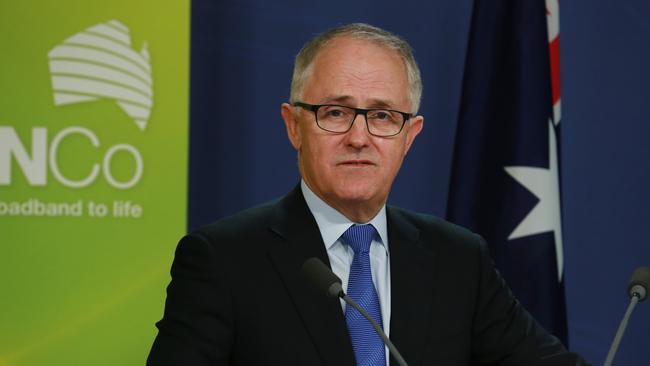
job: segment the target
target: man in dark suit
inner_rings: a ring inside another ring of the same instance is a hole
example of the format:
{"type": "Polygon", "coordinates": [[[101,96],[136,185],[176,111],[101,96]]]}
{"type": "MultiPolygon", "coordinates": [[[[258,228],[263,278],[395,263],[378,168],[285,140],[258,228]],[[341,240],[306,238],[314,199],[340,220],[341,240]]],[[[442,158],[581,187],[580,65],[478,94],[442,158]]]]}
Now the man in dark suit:
{"type": "Polygon", "coordinates": [[[283,199],[226,218],[187,235],[180,241],[172,267],[164,318],[157,324],[159,331],[148,360],[148,365],[359,365],[396,365],[374,332],[353,310],[315,290],[300,274],[301,265],[310,257],[318,257],[342,279],[344,289],[372,312],[410,365],[530,365],[546,357],[566,352],[558,340],[546,333],[516,301],[494,268],[482,239],[473,233],[439,219],[385,206],[390,188],[406,154],[423,125],[423,117],[417,115],[422,88],[418,66],[407,43],[389,32],[364,24],[353,24],[329,30],[307,43],[296,57],[290,101],[280,108],[291,144],[296,148],[302,182],[283,199]]]}

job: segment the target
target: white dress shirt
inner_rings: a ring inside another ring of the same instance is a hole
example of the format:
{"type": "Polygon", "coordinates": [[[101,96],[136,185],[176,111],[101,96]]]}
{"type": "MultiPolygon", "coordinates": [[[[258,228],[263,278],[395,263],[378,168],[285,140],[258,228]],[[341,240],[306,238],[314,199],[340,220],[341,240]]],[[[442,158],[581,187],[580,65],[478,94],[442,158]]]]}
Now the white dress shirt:
{"type": "MultiPolygon", "coordinates": [[[[371,265],[372,279],[379,298],[382,316],[383,330],[389,336],[391,307],[390,274],[389,248],[388,242],[385,204],[375,217],[365,223],[356,223],[351,221],[338,211],[331,207],[310,190],[307,184],[302,179],[301,189],[307,205],[315,219],[321,234],[333,272],[342,280],[342,288],[347,294],[347,287],[351,264],[354,256],[354,250],[340,240],[341,235],[353,224],[373,224],[379,236],[372,240],[369,254],[371,265]]],[[[388,349],[386,347],[386,357],[387,365],[389,358],[388,349]]],[[[341,308],[345,311],[345,302],[341,300],[341,308]]]]}

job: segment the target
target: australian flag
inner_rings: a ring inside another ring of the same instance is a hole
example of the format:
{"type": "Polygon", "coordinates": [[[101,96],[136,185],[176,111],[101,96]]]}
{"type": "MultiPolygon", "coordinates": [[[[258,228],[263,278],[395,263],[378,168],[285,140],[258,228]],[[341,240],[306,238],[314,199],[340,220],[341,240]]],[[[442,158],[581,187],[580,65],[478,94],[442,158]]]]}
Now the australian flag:
{"type": "Polygon", "coordinates": [[[468,46],[456,139],[447,214],[449,220],[467,227],[486,238],[498,268],[517,297],[542,325],[566,344],[567,334],[563,279],[563,255],[560,187],[559,145],[560,109],[559,76],[559,0],[475,0],[468,46]]]}

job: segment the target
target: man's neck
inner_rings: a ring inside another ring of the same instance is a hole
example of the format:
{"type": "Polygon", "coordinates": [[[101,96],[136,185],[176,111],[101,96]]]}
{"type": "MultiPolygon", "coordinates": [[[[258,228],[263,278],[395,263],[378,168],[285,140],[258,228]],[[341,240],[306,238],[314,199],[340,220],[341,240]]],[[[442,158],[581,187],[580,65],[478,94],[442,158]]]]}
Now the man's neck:
{"type": "Polygon", "coordinates": [[[305,184],[306,188],[310,190],[313,194],[326,204],[344,216],[349,220],[355,223],[365,224],[371,221],[380,211],[385,206],[385,202],[381,202],[377,204],[370,204],[367,200],[355,202],[345,202],[344,204],[331,201],[314,191],[305,180],[301,181],[305,184]]]}
{"type": "Polygon", "coordinates": [[[367,202],[361,202],[357,204],[353,203],[348,204],[344,206],[337,205],[324,199],[320,197],[325,202],[332,207],[338,211],[350,220],[356,223],[366,223],[372,220],[376,216],[383,205],[379,205],[378,207],[366,207],[368,206],[367,202]]]}

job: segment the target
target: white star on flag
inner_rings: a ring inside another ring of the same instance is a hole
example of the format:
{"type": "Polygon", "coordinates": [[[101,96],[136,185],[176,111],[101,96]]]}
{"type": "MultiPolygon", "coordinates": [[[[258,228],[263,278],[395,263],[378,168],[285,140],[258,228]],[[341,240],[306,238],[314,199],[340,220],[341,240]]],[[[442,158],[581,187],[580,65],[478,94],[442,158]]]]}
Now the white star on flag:
{"type": "Polygon", "coordinates": [[[507,238],[509,240],[515,239],[538,234],[553,231],[554,235],[558,277],[558,281],[561,281],[563,270],[563,252],[559,180],[559,174],[556,137],[553,122],[549,119],[549,144],[548,148],[549,154],[549,169],[536,167],[516,166],[504,167],[505,171],[540,200],[507,238]]]}

